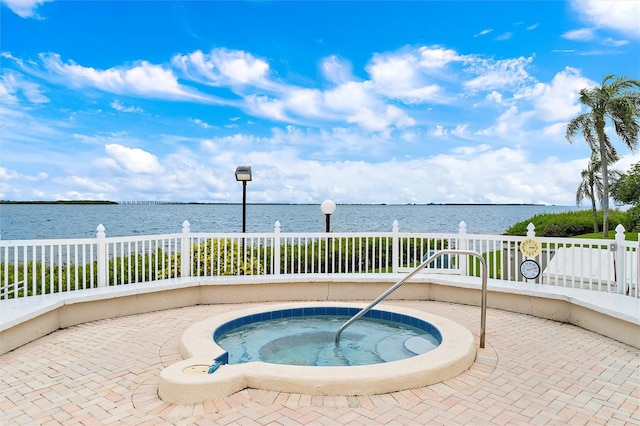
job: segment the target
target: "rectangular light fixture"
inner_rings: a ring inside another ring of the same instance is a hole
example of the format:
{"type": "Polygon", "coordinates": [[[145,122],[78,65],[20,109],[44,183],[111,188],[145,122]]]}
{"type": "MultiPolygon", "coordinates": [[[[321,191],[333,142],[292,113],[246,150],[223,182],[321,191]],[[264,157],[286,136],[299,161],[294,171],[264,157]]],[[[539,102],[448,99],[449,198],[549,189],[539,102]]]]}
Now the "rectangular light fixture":
{"type": "Polygon", "coordinates": [[[249,166],[238,166],[235,171],[236,180],[239,181],[251,181],[252,179],[251,167],[249,166]]]}

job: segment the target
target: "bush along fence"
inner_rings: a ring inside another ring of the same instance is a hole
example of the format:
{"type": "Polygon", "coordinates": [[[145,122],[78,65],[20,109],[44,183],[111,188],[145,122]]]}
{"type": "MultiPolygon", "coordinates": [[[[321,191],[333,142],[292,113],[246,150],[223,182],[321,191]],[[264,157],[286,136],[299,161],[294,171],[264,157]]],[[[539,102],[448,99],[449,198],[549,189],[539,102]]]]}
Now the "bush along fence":
{"type": "MultiPolygon", "coordinates": [[[[532,258],[539,264],[541,273],[537,277],[527,279],[520,273],[520,265],[526,258],[519,248],[524,237],[497,235],[466,234],[466,223],[460,222],[458,233],[400,233],[398,221],[394,221],[391,232],[319,233],[282,233],[278,221],[272,233],[191,233],[189,223],[184,221],[181,233],[130,237],[107,237],[104,226],[98,225],[96,238],[82,239],[0,241],[0,300],[95,288],[191,277],[217,277],[249,275],[319,274],[377,274],[409,272],[430,255],[442,249],[472,250],[482,255],[487,261],[489,278],[513,282],[523,282],[619,293],[638,298],[639,247],[637,242],[626,241],[622,225],[617,226],[615,240],[540,237],[541,252],[532,258]]],[[[444,255],[427,267],[424,273],[480,276],[480,262],[471,256],[444,255]]],[[[530,223],[527,237],[535,237],[535,228],[530,223]]]]}

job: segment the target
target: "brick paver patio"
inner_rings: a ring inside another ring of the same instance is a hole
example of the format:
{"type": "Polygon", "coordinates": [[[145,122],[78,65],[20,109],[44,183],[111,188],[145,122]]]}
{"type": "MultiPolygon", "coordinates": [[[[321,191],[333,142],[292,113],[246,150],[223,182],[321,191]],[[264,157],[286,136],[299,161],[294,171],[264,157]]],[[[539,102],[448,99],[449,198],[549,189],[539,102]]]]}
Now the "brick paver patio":
{"type": "MultiPolygon", "coordinates": [[[[374,396],[316,396],[247,389],[230,396],[201,404],[177,405],[163,402],[157,397],[158,375],[161,369],[179,359],[178,344],[181,333],[192,323],[213,315],[250,305],[213,305],[189,307],[93,322],[58,331],[0,357],[0,425],[103,425],[173,424],[188,425],[358,425],[499,424],[640,425],[640,350],[574,326],[524,315],[489,309],[487,316],[487,344],[470,370],[455,378],[428,387],[374,396]]],[[[450,318],[468,327],[478,337],[480,308],[436,302],[384,302],[426,311],[450,318]]]]}

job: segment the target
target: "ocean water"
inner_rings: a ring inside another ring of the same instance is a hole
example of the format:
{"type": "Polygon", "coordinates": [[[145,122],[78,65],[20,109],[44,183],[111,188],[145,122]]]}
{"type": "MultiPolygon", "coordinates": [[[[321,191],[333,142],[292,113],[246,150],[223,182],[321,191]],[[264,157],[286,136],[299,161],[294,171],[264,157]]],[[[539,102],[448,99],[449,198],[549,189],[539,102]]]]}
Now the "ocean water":
{"type": "MultiPolygon", "coordinates": [[[[121,236],[150,235],[181,232],[183,221],[189,221],[192,232],[242,232],[242,204],[174,204],[154,205],[132,204],[113,205],[3,204],[0,208],[0,236],[3,240],[78,238],[94,238],[99,223],[106,227],[106,236],[121,236]]],[[[400,230],[406,232],[457,232],[460,221],[466,222],[468,234],[502,234],[512,225],[537,214],[578,210],[576,206],[488,205],[338,205],[330,223],[332,232],[347,232],[366,231],[370,232],[391,231],[394,220],[398,220],[400,230]]],[[[273,232],[276,220],[280,222],[282,232],[325,232],[325,217],[318,205],[278,205],[248,204],[247,209],[246,232],[273,232]]]]}

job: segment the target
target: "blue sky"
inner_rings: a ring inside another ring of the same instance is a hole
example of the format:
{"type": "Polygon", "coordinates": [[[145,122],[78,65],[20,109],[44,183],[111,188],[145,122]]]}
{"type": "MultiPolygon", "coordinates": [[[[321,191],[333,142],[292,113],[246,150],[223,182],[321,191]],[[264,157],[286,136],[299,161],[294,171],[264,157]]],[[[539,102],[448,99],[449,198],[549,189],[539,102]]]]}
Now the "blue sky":
{"type": "MultiPolygon", "coordinates": [[[[583,111],[578,101],[579,89],[599,85],[606,74],[640,78],[640,1],[404,1],[303,2],[287,1],[80,1],[0,0],[0,198],[10,200],[102,199],[201,202],[242,202],[241,184],[234,179],[236,165],[252,165],[253,181],[248,184],[248,203],[320,203],[327,198],[339,203],[535,203],[574,205],[581,170],[586,168],[590,150],[580,138],[573,146],[564,138],[566,122],[583,111]]],[[[639,159],[609,131],[623,157],[614,167],[624,172],[639,159]]]]}

